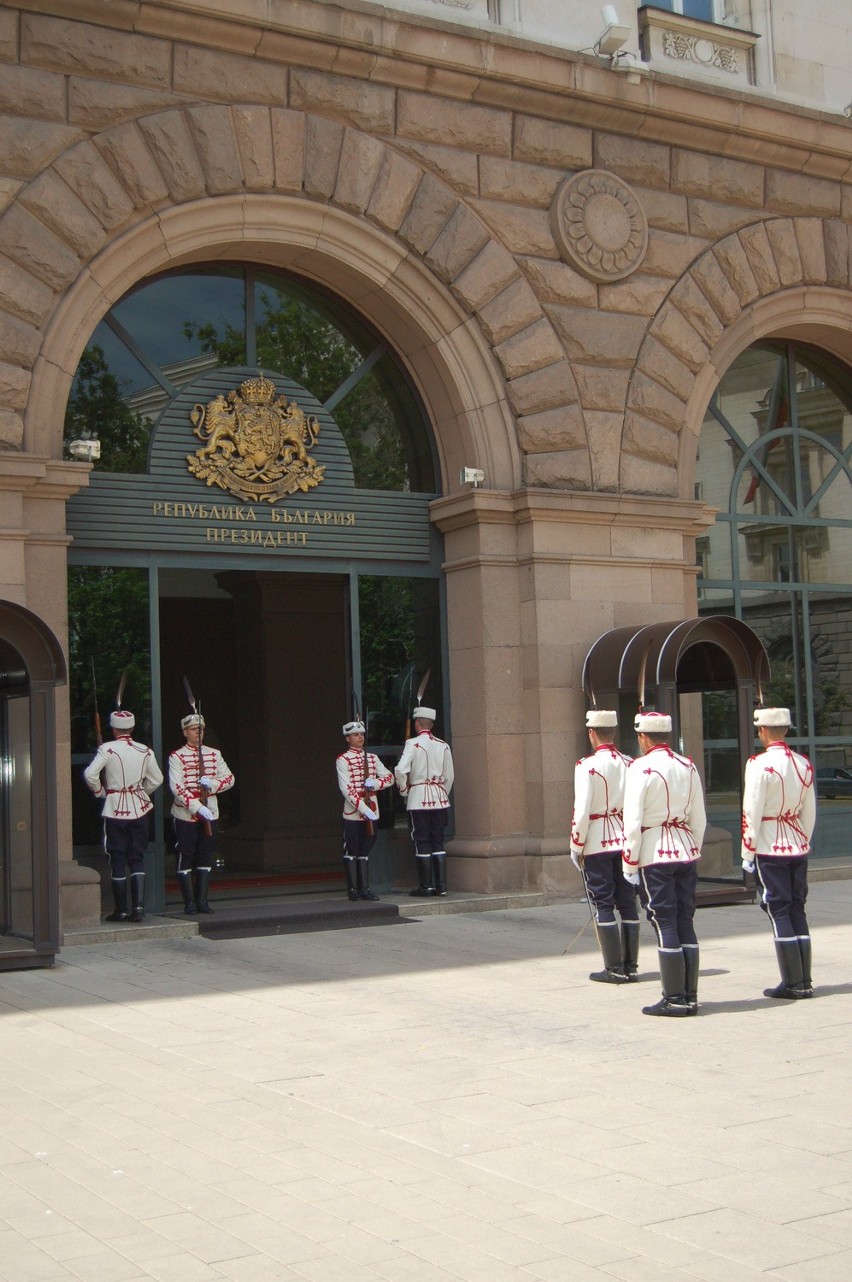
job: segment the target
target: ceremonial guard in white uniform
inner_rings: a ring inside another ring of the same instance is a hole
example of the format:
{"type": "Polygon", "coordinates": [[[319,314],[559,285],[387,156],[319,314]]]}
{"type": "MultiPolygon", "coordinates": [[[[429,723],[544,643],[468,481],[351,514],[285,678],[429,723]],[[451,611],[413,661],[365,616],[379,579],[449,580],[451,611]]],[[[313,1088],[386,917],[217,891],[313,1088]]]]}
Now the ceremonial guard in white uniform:
{"type": "Polygon", "coordinates": [[[635,887],[624,879],[622,864],[623,838],[623,806],[626,771],[631,759],[616,748],[611,738],[618,721],[616,711],[593,709],[586,714],[586,726],[593,752],[576,763],[574,774],[574,802],[570,842],[571,858],[582,875],[594,918],[596,932],[604,963],[604,970],[589,975],[595,982],[620,983],[635,981],[638,969],[639,923],[635,887]],[[620,930],[615,914],[616,907],[621,920],[620,930]]]}
{"type": "Polygon", "coordinates": [[[816,816],[814,773],[810,760],[791,749],[784,739],[791,722],[788,708],[760,708],[754,711],[754,723],[764,752],[750,758],[745,769],[742,821],[742,863],[745,871],[754,872],[761,890],[761,906],[772,923],[781,982],[776,988],[763,990],[767,997],[797,999],[812,997],[811,942],[805,909],[808,887],[808,860],[816,816]]]}
{"type": "Polygon", "coordinates": [[[644,1014],[664,1016],[696,1015],[698,1011],[697,997],[699,948],[693,924],[697,882],[697,863],[706,826],[706,813],[702,785],[693,761],[672,751],[667,741],[672,729],[671,717],[657,713],[639,713],[634,722],[641,754],[627,769],[624,805],[624,875],[639,886],[640,898],[658,938],[658,954],[663,995],[661,1001],[642,1010],[644,1014]]]}
{"type": "Polygon", "coordinates": [[[376,841],[375,826],[379,819],[377,793],[393,784],[393,776],[376,755],[365,751],[365,726],[359,719],[343,724],[342,731],[348,745],[348,749],[337,757],[336,765],[338,785],[343,796],[344,860],[349,900],[377,900],[378,896],[371,892],[369,882],[369,855],[376,841]]]}
{"type": "Polygon", "coordinates": [[[185,745],[171,754],[169,760],[169,782],[174,799],[171,811],[176,836],[177,854],[177,871],[186,915],[213,913],[208,901],[210,875],[216,850],[216,826],[219,816],[217,796],[234,786],[235,779],[219,751],[203,743],[204,719],[200,714],[194,713],[182,718],[181,725],[186,741],[185,745]]]}
{"type": "Polygon", "coordinates": [[[84,774],[87,785],[98,799],[103,798],[104,844],[109,861],[114,910],[105,920],[112,921],[142,921],[144,916],[144,857],[149,841],[149,814],[153,807],[149,796],[163,783],[163,775],[151,749],[130,736],[136,722],[133,713],[117,709],[110,718],[114,741],[102,744],[84,774]],[[127,878],[130,882],[130,915],[127,910],[127,878]]]}
{"type": "Polygon", "coordinates": [[[397,785],[406,802],[418,873],[418,886],[409,893],[415,896],[446,895],[446,872],[445,831],[450,803],[449,796],[454,777],[452,754],[448,744],[432,734],[436,710],[421,705],[413,710],[416,735],[405,742],[402,755],[394,771],[397,785]]]}

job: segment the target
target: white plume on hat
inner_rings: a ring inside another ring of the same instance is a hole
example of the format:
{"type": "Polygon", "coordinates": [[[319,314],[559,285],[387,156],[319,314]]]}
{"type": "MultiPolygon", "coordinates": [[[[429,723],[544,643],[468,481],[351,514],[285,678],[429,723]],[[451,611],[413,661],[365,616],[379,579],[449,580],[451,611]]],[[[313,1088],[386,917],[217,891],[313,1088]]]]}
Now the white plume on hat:
{"type": "Polygon", "coordinates": [[[586,712],[586,729],[596,729],[613,728],[618,725],[618,719],[616,711],[599,709],[593,709],[586,712]]]}
{"type": "Polygon", "coordinates": [[[206,723],[204,717],[197,713],[192,713],[181,719],[181,724],[182,730],[196,726],[204,728],[206,723]]]}
{"type": "Polygon", "coordinates": [[[366,734],[365,726],[361,720],[354,720],[344,724],[342,728],[342,732],[345,737],[353,734],[366,734]]]}
{"type": "Polygon", "coordinates": [[[653,712],[638,712],[634,721],[634,730],[639,733],[654,734],[667,734],[672,732],[672,721],[670,715],[653,712]]]}
{"type": "Polygon", "coordinates": [[[423,706],[420,706],[413,709],[413,717],[416,719],[421,719],[435,721],[436,719],[436,711],[435,709],[423,706]]]}
{"type": "Polygon", "coordinates": [[[130,711],[118,709],[110,714],[110,726],[116,729],[127,731],[131,730],[135,725],[135,717],[130,711]]]}
{"type": "Polygon", "coordinates": [[[781,707],[772,707],[770,708],[757,708],[754,712],[754,727],[764,726],[769,727],[790,727],[792,723],[790,709],[781,707]]]}

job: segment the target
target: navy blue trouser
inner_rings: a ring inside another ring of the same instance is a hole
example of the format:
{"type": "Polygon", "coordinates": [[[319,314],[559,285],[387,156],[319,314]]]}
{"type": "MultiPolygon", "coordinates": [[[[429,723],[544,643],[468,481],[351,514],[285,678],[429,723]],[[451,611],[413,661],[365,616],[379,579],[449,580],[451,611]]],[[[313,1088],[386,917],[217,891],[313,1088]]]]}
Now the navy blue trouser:
{"type": "Polygon", "coordinates": [[[698,944],[693,922],[695,910],[697,879],[696,861],[649,865],[640,869],[640,898],[648,918],[655,930],[660,948],[675,951],[685,945],[698,944]]]}
{"type": "Polygon", "coordinates": [[[118,881],[128,874],[144,872],[144,858],[149,842],[149,814],[133,819],[104,818],[104,846],[109,859],[111,878],[118,881]]]}
{"type": "Polygon", "coordinates": [[[756,860],[756,876],[761,889],[761,907],[769,916],[776,940],[808,936],[809,930],[805,909],[808,891],[808,857],[782,858],[757,855],[756,860]]]}
{"type": "Polygon", "coordinates": [[[624,922],[638,922],[638,915],[635,889],[624,878],[622,868],[622,850],[614,852],[597,853],[583,858],[583,873],[589,898],[594,908],[597,924],[605,924],[615,921],[615,908],[624,922]]]}

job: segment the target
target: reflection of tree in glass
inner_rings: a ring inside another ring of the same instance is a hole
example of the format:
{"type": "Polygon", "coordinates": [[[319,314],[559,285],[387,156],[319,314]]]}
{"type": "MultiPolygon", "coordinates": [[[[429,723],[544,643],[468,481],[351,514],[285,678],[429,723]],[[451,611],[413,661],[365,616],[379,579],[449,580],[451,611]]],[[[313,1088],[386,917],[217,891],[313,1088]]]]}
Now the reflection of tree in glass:
{"type": "Polygon", "coordinates": [[[99,707],[104,739],[111,737],[108,721],[122,672],[127,669],[126,693],[123,702],[136,716],[138,738],[150,737],[150,713],[151,709],[147,574],[143,570],[115,567],[72,567],[68,571],[69,673],[72,717],[72,751],[81,752],[94,748],[95,742],[92,662],[94,658],[99,707]]]}
{"type": "Polygon", "coordinates": [[[363,692],[365,712],[370,718],[370,738],[373,743],[400,742],[406,709],[393,695],[393,683],[414,655],[414,614],[412,588],[410,580],[398,578],[363,577],[359,581],[359,603],[363,692]]]}
{"type": "MultiPolygon", "coordinates": [[[[256,330],[256,362],[261,369],[280,372],[308,390],[323,405],[351,373],[360,365],[364,357],[329,321],[296,299],[265,293],[261,296],[264,309],[256,330]]],[[[375,372],[368,372],[336,407],[333,414],[349,450],[358,487],[400,491],[409,488],[407,467],[397,424],[375,372]]],[[[245,361],[244,337],[242,331],[226,324],[222,332],[213,324],[184,323],[185,335],[200,342],[202,351],[216,354],[223,365],[239,365],[245,361]]]]}
{"type": "Polygon", "coordinates": [[[138,473],[146,471],[151,420],[133,412],[123,400],[123,383],[111,373],[101,346],[93,345],[85,350],[81,358],[66,409],[64,428],[64,442],[85,437],[97,437],[101,444],[101,456],[96,465],[99,471],[123,473],[138,473]]]}

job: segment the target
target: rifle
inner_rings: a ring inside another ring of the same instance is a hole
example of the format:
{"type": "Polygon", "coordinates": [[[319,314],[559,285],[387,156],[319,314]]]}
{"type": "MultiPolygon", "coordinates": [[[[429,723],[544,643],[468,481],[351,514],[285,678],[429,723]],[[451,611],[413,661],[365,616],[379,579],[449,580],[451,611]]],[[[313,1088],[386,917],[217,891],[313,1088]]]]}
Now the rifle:
{"type": "MultiPolygon", "coordinates": [[[[204,776],[205,772],[202,747],[203,739],[203,726],[199,723],[198,730],[198,738],[197,751],[199,774],[199,779],[204,776]]],[[[188,679],[184,675],[183,680],[184,688],[193,713],[200,717],[200,707],[193,695],[188,679]]],[[[198,795],[202,805],[206,806],[209,798],[208,790],[199,786],[198,795]]],[[[197,821],[202,824],[205,835],[209,837],[213,835],[210,820],[202,819],[197,821]]]]}
{"type": "Polygon", "coordinates": [[[94,657],[92,655],[91,660],[93,687],[94,713],[94,723],[97,745],[99,748],[103,742],[102,730],[98,705],[98,696],[95,669],[94,657]]]}
{"type": "MultiPolygon", "coordinates": [[[[354,719],[361,722],[366,725],[362,718],[359,707],[358,700],[353,691],[353,707],[354,719]]],[[[364,779],[368,778],[368,757],[366,745],[366,733],[363,751],[363,765],[364,779]]],[[[373,820],[365,818],[366,831],[368,836],[373,836],[375,830],[373,820]]],[[[369,789],[363,788],[361,794],[361,801],[368,801],[373,799],[375,794],[371,794],[369,789]]]]}
{"type": "MultiPolygon", "coordinates": [[[[431,673],[431,666],[426,671],[418,687],[415,698],[415,706],[419,706],[424,693],[428,685],[431,673]]],[[[411,737],[411,715],[409,714],[406,719],[405,728],[405,741],[411,737]]]]}

